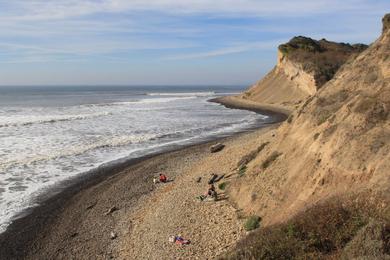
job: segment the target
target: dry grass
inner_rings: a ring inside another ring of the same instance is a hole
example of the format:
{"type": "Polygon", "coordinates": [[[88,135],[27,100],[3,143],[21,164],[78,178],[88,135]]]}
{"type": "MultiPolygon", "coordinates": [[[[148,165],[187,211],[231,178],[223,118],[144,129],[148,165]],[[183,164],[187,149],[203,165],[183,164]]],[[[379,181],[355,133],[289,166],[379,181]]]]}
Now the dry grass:
{"type": "Polygon", "coordinates": [[[332,113],[332,112],[327,110],[324,110],[320,111],[317,115],[317,125],[320,125],[324,123],[331,117],[332,113]]]}
{"type": "Polygon", "coordinates": [[[288,118],[287,121],[289,124],[292,123],[293,117],[292,113],[288,118]]]}
{"type": "Polygon", "coordinates": [[[242,157],[239,162],[238,161],[237,167],[240,168],[247,165],[250,162],[257,157],[257,156],[269,143],[270,142],[267,142],[263,143],[256,149],[252,151],[248,154],[242,157]]]}
{"type": "Polygon", "coordinates": [[[281,155],[283,154],[276,151],[275,151],[262,163],[261,168],[264,170],[269,167],[272,163],[273,162],[281,155]]]}
{"type": "Polygon", "coordinates": [[[337,125],[333,125],[325,129],[322,136],[323,138],[327,138],[329,137],[337,130],[338,126],[337,125]]]}
{"type": "MultiPolygon", "coordinates": [[[[309,259],[338,258],[350,259],[360,256],[364,256],[368,259],[384,259],[385,256],[390,257],[390,223],[388,219],[385,221],[377,216],[370,216],[357,207],[345,206],[340,200],[329,200],[328,202],[317,205],[307,210],[296,216],[286,223],[261,229],[251,234],[239,243],[236,249],[220,259],[309,259]]],[[[368,213],[371,209],[366,209],[368,213]]]]}

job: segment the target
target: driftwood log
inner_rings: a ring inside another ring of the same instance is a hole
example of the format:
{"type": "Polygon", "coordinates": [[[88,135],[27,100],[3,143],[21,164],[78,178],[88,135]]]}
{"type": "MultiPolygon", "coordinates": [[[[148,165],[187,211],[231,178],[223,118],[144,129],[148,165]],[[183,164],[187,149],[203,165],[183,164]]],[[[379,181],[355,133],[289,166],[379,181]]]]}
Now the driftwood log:
{"type": "Polygon", "coordinates": [[[226,146],[220,143],[218,143],[216,144],[211,146],[210,148],[210,152],[213,153],[221,151],[221,150],[226,146]]]}

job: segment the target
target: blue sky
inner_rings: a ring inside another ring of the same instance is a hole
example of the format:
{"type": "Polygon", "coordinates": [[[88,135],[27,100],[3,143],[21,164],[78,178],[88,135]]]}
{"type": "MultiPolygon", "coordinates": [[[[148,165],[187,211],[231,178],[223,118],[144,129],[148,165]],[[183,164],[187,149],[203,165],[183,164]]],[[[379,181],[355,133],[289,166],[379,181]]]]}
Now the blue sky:
{"type": "Polygon", "coordinates": [[[286,0],[150,0],[0,0],[0,85],[105,85],[109,84],[122,85],[209,85],[248,85],[258,80],[273,67],[276,61],[276,47],[296,35],[303,35],[315,38],[354,43],[360,42],[370,43],[376,39],[381,31],[381,17],[390,10],[390,0],[286,0]]]}

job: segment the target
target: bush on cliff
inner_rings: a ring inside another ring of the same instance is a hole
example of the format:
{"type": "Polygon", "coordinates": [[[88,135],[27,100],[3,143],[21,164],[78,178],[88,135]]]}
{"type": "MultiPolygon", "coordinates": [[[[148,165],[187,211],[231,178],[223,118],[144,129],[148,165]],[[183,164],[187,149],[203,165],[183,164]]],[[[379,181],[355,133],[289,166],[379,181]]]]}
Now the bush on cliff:
{"type": "Polygon", "coordinates": [[[227,254],[219,259],[321,259],[328,257],[338,259],[342,257],[345,259],[352,259],[358,256],[364,256],[368,259],[385,259],[382,257],[390,257],[390,226],[389,215],[387,218],[380,214],[370,206],[354,205],[356,206],[347,205],[340,200],[336,199],[332,199],[324,203],[316,205],[299,214],[287,222],[282,224],[266,227],[258,230],[250,234],[244,239],[240,241],[234,251],[227,254]]]}

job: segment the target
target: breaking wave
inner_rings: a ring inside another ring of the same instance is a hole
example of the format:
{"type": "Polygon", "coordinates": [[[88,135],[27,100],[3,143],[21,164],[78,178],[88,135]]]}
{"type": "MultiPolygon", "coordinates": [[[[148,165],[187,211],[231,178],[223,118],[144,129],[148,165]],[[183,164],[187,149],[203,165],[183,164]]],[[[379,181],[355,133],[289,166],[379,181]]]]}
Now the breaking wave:
{"type": "MultiPolygon", "coordinates": [[[[17,120],[9,122],[8,123],[5,119],[5,122],[1,122],[1,117],[0,120],[0,128],[5,127],[26,126],[36,124],[50,124],[58,122],[71,121],[78,120],[82,120],[86,119],[112,115],[112,113],[108,112],[104,112],[102,113],[97,113],[81,115],[67,115],[45,116],[31,116],[27,117],[23,116],[15,116],[12,118],[17,120]]],[[[7,119],[9,118],[8,116],[7,119]]]]}
{"type": "Polygon", "coordinates": [[[216,93],[212,91],[210,92],[186,92],[168,93],[169,92],[163,93],[148,93],[145,95],[152,96],[186,96],[201,97],[212,96],[216,94],[216,93]]]}
{"type": "Polygon", "coordinates": [[[126,145],[140,143],[150,141],[159,138],[159,135],[151,134],[147,134],[145,135],[138,135],[120,136],[107,140],[102,140],[94,142],[90,144],[77,146],[78,145],[67,147],[69,148],[60,149],[56,152],[51,153],[46,155],[39,155],[18,160],[3,160],[0,164],[0,170],[4,170],[13,166],[20,165],[30,165],[39,162],[59,159],[60,158],[71,156],[75,156],[83,154],[93,150],[114,147],[124,146],[126,145]]]}

